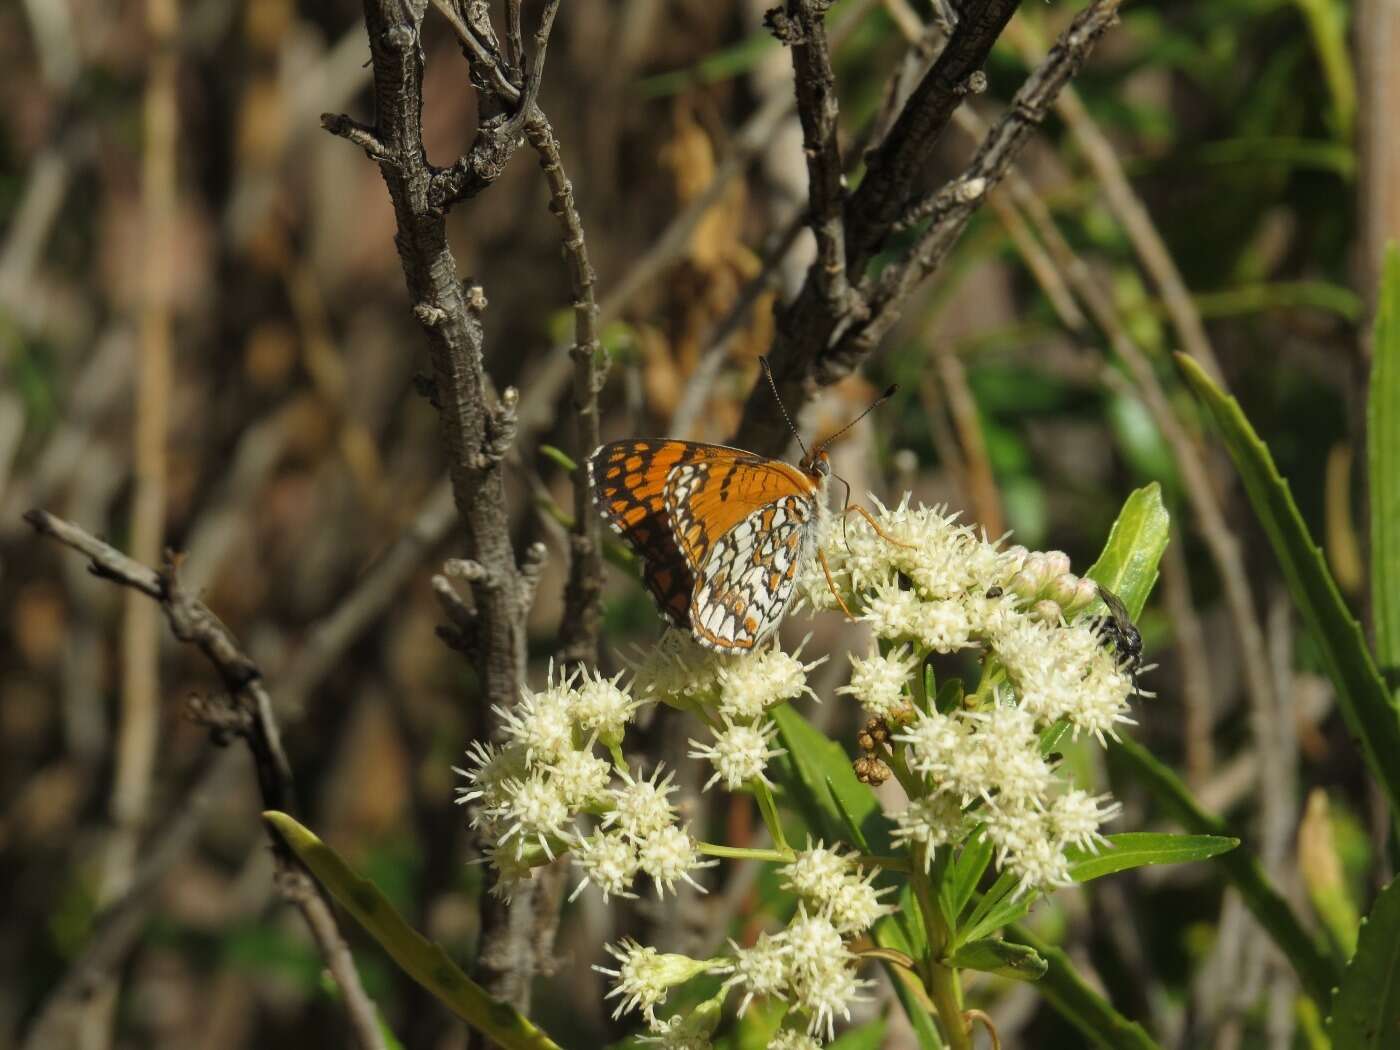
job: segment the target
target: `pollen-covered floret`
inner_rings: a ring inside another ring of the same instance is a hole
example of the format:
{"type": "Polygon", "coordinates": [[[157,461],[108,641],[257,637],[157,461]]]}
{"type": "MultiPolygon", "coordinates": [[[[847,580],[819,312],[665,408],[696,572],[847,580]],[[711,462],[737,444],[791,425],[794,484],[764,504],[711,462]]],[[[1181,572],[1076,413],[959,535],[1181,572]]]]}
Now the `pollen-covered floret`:
{"type": "Polygon", "coordinates": [[[876,647],[868,657],[850,656],[852,670],[849,684],[838,688],[835,692],[853,695],[864,709],[876,718],[890,718],[903,711],[907,705],[904,690],[921,663],[909,647],[903,646],[883,655],[876,647]]]}
{"type": "Polygon", "coordinates": [[[879,902],[879,897],[894,888],[890,887],[877,891],[872,884],[878,870],[862,874],[853,855],[844,855],[835,849],[828,849],[819,844],[797,853],[796,857],[780,870],[784,887],[794,891],[817,914],[827,919],[840,933],[850,935],[864,931],[893,909],[879,902]]]}
{"type": "Polygon", "coordinates": [[[636,846],[622,834],[595,830],[592,835],[579,838],[572,852],[573,861],[583,873],[583,877],[569,898],[572,902],[590,883],[600,888],[605,903],[613,896],[634,898],[638,895],[630,890],[640,864],[636,846]]]}
{"type": "Polygon", "coordinates": [[[606,945],[606,951],[619,961],[617,970],[594,965],[593,970],[614,978],[614,988],[604,997],[620,999],[613,1013],[614,1019],[634,1009],[640,1010],[649,1021],[655,1023],[654,1009],[665,999],[669,989],[710,968],[710,963],[681,955],[663,954],[630,938],[624,938],[618,945],[606,945]]]}
{"type": "Polygon", "coordinates": [[[625,770],[621,774],[625,784],[612,790],[613,808],[602,817],[603,827],[615,827],[622,833],[640,839],[671,825],[674,819],[674,808],[666,796],[676,790],[672,782],[674,774],[669,773],[662,778],[662,767],[659,763],[649,778],[634,778],[625,770]]]}
{"type": "Polygon", "coordinates": [[[702,702],[713,698],[717,689],[717,675],[724,658],[698,645],[687,631],[673,629],[666,632],[659,641],[632,663],[633,678],[631,691],[634,697],[663,703],[676,708],[691,702],[702,702]]]}
{"type": "Polygon", "coordinates": [[[638,853],[641,870],[653,879],[658,898],[663,895],[663,889],[675,892],[675,880],[682,880],[703,894],[706,890],[690,876],[691,871],[715,865],[717,861],[701,859],[697,844],[687,831],[673,825],[655,830],[638,840],[638,853]]]}
{"type": "Polygon", "coordinates": [[[554,669],[550,667],[550,684],[539,693],[523,688],[521,700],[509,708],[495,704],[492,709],[499,719],[502,732],[508,740],[523,749],[527,763],[554,761],[573,748],[572,698],[569,677],[561,676],[558,682],[554,682],[554,669]]]}
{"type": "Polygon", "coordinates": [[[783,702],[794,700],[805,694],[815,698],[807,683],[806,674],[825,661],[825,657],[808,664],[803,664],[799,653],[789,654],[774,646],[755,653],[726,661],[718,670],[719,699],[718,710],[720,714],[736,721],[749,721],[762,717],[767,710],[783,702]]]}
{"type": "Polygon", "coordinates": [[[585,735],[595,735],[605,743],[616,744],[622,740],[626,726],[631,719],[638,705],[630,693],[619,686],[622,672],[610,679],[604,678],[600,673],[584,670],[572,698],[572,713],[576,725],[585,735]]]}
{"type": "Polygon", "coordinates": [[[724,983],[724,987],[739,985],[744,993],[737,1012],[741,1017],[756,996],[785,999],[789,980],[788,962],[791,950],[783,936],[763,932],[751,947],[741,948],[731,940],[730,944],[734,954],[728,965],[731,974],[724,983]]]}
{"type": "Polygon", "coordinates": [[[968,822],[957,798],[947,793],[936,793],[925,798],[911,801],[905,810],[895,816],[895,827],[890,837],[894,843],[911,847],[918,843],[927,847],[923,858],[926,872],[933,860],[935,847],[961,842],[967,831],[968,822]]]}
{"type": "Polygon", "coordinates": [[[778,730],[771,723],[764,725],[735,725],[726,718],[722,729],[715,731],[712,744],[703,744],[693,739],[689,741],[691,746],[690,757],[708,760],[714,768],[714,773],[704,785],[702,790],[707,790],[717,782],[722,782],[727,791],[736,791],[752,780],[758,780],[771,787],[772,783],[765,774],[768,760],[785,753],[783,749],[770,746],[778,730]]]}

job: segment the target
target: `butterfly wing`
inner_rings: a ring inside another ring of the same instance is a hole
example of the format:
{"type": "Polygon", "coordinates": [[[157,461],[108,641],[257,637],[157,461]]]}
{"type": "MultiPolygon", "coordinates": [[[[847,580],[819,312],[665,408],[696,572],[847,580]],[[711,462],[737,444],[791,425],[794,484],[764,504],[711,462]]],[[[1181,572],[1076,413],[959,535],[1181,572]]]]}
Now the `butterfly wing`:
{"type": "Polygon", "coordinates": [[[757,508],[714,542],[699,571],[690,605],[690,627],[697,641],[710,648],[727,652],[751,650],[778,627],[792,595],[795,578],[810,539],[816,514],[814,495],[794,491],[757,508]]]}
{"type": "Polygon", "coordinates": [[[694,569],[678,547],[669,518],[665,496],[668,477],[676,468],[701,461],[749,455],[740,451],[719,446],[671,440],[631,439],[604,444],[594,451],[587,462],[596,507],[612,529],[624,538],[643,561],[643,580],[663,615],[678,627],[688,627],[690,606],[694,585],[694,569]]]}
{"type": "Polygon", "coordinates": [[[789,464],[747,453],[739,453],[731,457],[698,459],[671,466],[664,492],[666,509],[675,541],[692,572],[698,573],[718,541],[755,513],[787,497],[796,496],[811,498],[816,491],[816,483],[789,464]]]}

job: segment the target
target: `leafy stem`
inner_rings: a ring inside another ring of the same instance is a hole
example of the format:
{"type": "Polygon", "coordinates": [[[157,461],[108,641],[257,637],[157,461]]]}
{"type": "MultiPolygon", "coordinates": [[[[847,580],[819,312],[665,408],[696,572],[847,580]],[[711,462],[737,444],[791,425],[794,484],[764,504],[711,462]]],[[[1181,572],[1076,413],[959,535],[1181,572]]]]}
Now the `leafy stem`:
{"type": "MultiPolygon", "coordinates": [[[[922,964],[926,990],[937,1012],[948,1040],[950,1050],[972,1050],[972,1041],[963,1017],[961,990],[956,970],[942,962],[951,940],[951,932],[942,910],[937,903],[935,886],[926,865],[927,844],[918,844],[911,857],[910,878],[924,923],[928,945],[928,953],[922,964]]],[[[943,871],[943,865],[937,865],[939,872],[943,871]]]]}

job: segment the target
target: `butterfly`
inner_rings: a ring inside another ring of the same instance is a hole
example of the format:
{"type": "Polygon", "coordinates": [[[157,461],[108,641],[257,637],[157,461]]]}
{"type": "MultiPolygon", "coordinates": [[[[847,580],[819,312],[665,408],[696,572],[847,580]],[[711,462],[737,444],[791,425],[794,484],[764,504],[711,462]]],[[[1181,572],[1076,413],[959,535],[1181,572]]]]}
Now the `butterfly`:
{"type": "MultiPolygon", "coordinates": [[[[825,488],[831,471],[826,446],[856,420],[804,455],[797,466],[736,448],[671,439],[630,439],[603,444],[589,456],[588,470],[596,507],[614,531],[623,537],[643,561],[643,581],[664,617],[708,648],[725,653],[749,652],[776,631],[789,604],[800,569],[815,551],[818,524],[825,511],[825,488]]],[[[891,388],[867,413],[893,392],[891,388]]]]}

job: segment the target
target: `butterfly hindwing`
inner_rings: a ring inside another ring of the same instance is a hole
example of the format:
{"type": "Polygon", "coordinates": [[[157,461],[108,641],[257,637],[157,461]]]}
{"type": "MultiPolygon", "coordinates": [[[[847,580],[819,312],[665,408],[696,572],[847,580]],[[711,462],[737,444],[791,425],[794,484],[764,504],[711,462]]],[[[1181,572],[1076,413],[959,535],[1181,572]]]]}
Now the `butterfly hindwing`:
{"type": "Polygon", "coordinates": [[[796,575],[808,545],[816,507],[810,497],[790,494],[756,510],[721,537],[714,545],[698,574],[690,609],[690,624],[693,635],[702,645],[722,651],[748,651],[777,629],[793,592],[796,575]]]}

